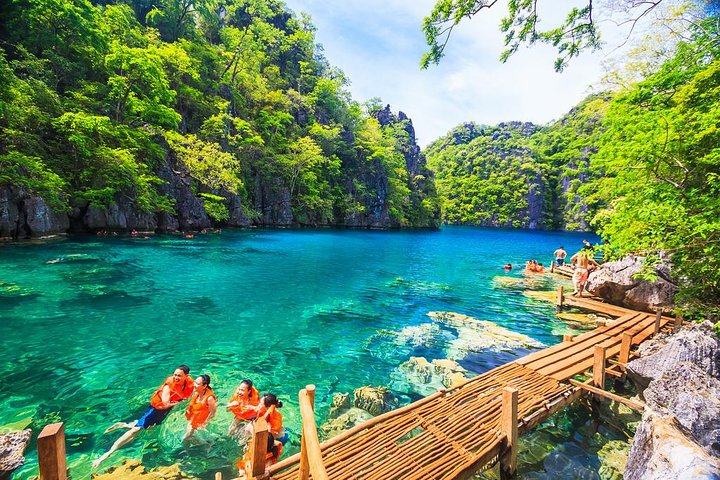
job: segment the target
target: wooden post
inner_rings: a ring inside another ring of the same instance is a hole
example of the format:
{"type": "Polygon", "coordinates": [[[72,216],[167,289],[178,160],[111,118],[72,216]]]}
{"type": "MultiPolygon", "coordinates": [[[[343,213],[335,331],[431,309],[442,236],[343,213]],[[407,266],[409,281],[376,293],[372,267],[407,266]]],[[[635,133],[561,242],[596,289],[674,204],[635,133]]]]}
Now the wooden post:
{"type": "Polygon", "coordinates": [[[656,336],[659,333],[660,329],[661,319],[663,311],[662,307],[658,307],[654,326],[654,335],[652,336],[656,336]]]}
{"type": "Polygon", "coordinates": [[[573,336],[569,334],[564,334],[563,337],[563,342],[573,342],[573,336]]]}
{"type": "MultiPolygon", "coordinates": [[[[301,442],[301,449],[300,462],[298,474],[298,480],[308,480],[310,473],[310,467],[307,450],[305,435],[302,435],[301,442]]],[[[314,411],[315,385],[306,385],[305,390],[307,396],[314,411]]]]}
{"type": "Polygon", "coordinates": [[[558,287],[556,305],[558,313],[560,311],[561,311],[563,305],[564,299],[564,289],[563,285],[558,287]]]}
{"type": "Polygon", "coordinates": [[[506,448],[500,453],[500,474],[501,480],[505,480],[510,478],[516,473],[517,467],[518,435],[518,390],[510,387],[503,388],[501,428],[506,437],[506,448]]]}
{"type": "Polygon", "coordinates": [[[673,332],[676,333],[679,331],[682,326],[683,322],[683,315],[679,313],[678,313],[675,318],[674,324],[673,327],[673,332]]]}
{"type": "Polygon", "coordinates": [[[67,475],[66,454],[64,430],[63,423],[56,423],[45,426],[37,439],[38,461],[41,480],[67,480],[67,475]]]}
{"type": "Polygon", "coordinates": [[[215,480],[222,480],[222,473],[220,472],[216,472],[215,476],[215,480]]]}
{"type": "Polygon", "coordinates": [[[623,369],[625,364],[627,364],[629,360],[632,343],[633,335],[625,331],[622,335],[622,339],[621,348],[619,354],[619,363],[623,364],[623,369]]]}
{"type": "Polygon", "coordinates": [[[593,385],[600,389],[604,389],[605,381],[605,372],[606,352],[606,348],[599,345],[594,346],[594,355],[593,378],[593,385]]]}
{"type": "Polygon", "coordinates": [[[265,475],[267,447],[268,432],[267,423],[265,419],[261,417],[256,420],[253,424],[253,432],[251,440],[249,444],[249,460],[246,461],[245,470],[250,480],[265,475]]]}

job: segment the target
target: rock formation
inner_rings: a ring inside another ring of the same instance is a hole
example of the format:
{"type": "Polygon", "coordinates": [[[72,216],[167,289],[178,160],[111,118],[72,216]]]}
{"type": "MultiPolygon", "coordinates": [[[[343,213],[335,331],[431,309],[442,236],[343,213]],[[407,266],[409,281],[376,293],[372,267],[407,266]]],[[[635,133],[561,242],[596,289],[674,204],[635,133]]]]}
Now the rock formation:
{"type": "Polygon", "coordinates": [[[379,387],[365,386],[354,390],[354,397],[353,406],[362,409],[375,416],[385,413],[397,407],[399,402],[390,390],[384,387],[379,387]]]}
{"type": "Polygon", "coordinates": [[[4,434],[0,434],[0,479],[9,479],[13,471],[20,467],[24,464],[24,458],[23,453],[29,442],[31,437],[31,430],[28,429],[23,431],[4,434]]]}
{"type": "Polygon", "coordinates": [[[404,390],[408,389],[424,396],[430,395],[440,389],[449,388],[460,383],[466,379],[467,370],[454,361],[447,359],[434,359],[430,361],[423,357],[411,357],[408,361],[401,364],[398,368],[397,373],[393,375],[393,382],[392,387],[397,390],[404,390]]]}
{"type": "Polygon", "coordinates": [[[636,384],[646,403],[646,408],[632,444],[625,475],[626,480],[647,479],[720,479],[720,340],[714,335],[710,322],[702,324],[689,326],[673,336],[652,341],[641,350],[642,357],[629,363],[627,367],[629,376],[636,384]]]}
{"type": "Polygon", "coordinates": [[[670,276],[670,266],[663,263],[656,267],[657,281],[650,281],[634,277],[642,270],[644,258],[640,257],[629,256],[617,261],[604,263],[602,268],[591,273],[586,286],[587,290],[613,304],[637,310],[649,311],[657,307],[667,307],[673,305],[673,298],[677,290],[677,286],[670,276]]]}
{"type": "Polygon", "coordinates": [[[120,465],[109,469],[107,473],[99,474],[92,476],[93,480],[187,480],[191,480],[196,478],[188,475],[181,470],[179,464],[163,467],[159,467],[149,471],[143,466],[139,460],[130,460],[120,465]]]}

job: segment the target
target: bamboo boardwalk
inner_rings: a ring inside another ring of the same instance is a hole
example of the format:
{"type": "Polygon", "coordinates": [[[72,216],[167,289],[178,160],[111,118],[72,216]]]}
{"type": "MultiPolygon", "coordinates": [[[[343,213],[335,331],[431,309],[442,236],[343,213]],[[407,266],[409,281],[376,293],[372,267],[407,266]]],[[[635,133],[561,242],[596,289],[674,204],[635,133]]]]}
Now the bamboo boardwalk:
{"type": "MultiPolygon", "coordinates": [[[[631,347],[638,345],[673,320],[669,317],[640,312],[613,310],[605,304],[588,299],[567,299],[568,303],[585,302],[586,308],[597,309],[618,318],[607,325],[531,354],[401,408],[382,415],[355,427],[319,445],[319,457],[329,479],[377,480],[398,479],[416,480],[439,479],[465,479],[499,461],[506,462],[508,443],[514,443],[506,426],[503,398],[509,393],[507,387],[517,390],[517,421],[514,428],[522,435],[593,387],[572,378],[592,371],[596,394],[604,387],[605,373],[621,377],[621,367],[628,361],[631,347]]],[[[301,472],[299,453],[271,467],[269,471],[270,478],[280,480],[306,478],[301,472]]]]}

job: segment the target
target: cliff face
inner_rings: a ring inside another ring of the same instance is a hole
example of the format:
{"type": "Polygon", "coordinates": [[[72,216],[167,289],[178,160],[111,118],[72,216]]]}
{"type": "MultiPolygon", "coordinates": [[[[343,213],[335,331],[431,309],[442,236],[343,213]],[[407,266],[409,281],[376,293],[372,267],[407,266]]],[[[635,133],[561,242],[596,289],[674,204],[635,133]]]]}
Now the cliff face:
{"type": "MultiPolygon", "coordinates": [[[[392,185],[388,175],[392,165],[380,158],[371,159],[357,148],[341,158],[340,175],[334,188],[342,188],[347,205],[332,205],[324,215],[296,205],[286,178],[251,171],[246,187],[248,195],[232,194],[197,182],[172,148],[164,142],[167,153],[154,172],[163,182],[157,188],[159,194],[167,196],[172,202],[172,211],[144,212],[124,194],[106,207],[87,204],[77,205],[68,212],[55,212],[38,196],[8,186],[0,187],[0,237],[23,238],[70,232],[93,232],[104,230],[123,232],[132,230],[165,232],[197,230],[215,226],[248,227],[254,226],[285,227],[313,225],[384,229],[407,227],[436,228],[439,224],[439,208],[422,210],[426,199],[435,200],[436,196],[433,174],[427,168],[425,158],[420,152],[411,120],[401,111],[397,116],[387,107],[372,114],[382,129],[398,127],[406,134],[396,143],[406,172],[401,185],[392,185]],[[228,214],[226,220],[219,222],[212,219],[207,210],[202,193],[221,192],[228,214]],[[393,210],[394,193],[399,188],[403,188],[401,201],[405,211],[393,210]],[[403,222],[399,218],[409,218],[410,222],[403,222]]],[[[351,132],[344,132],[343,140],[352,145],[355,141],[351,132]]]]}

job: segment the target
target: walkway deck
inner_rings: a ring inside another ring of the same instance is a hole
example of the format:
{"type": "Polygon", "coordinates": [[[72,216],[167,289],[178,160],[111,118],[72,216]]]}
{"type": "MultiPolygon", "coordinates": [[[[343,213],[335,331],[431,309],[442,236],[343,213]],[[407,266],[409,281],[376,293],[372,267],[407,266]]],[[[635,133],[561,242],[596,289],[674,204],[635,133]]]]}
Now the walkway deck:
{"type": "MultiPolygon", "coordinates": [[[[632,337],[631,345],[639,344],[655,332],[656,315],[636,312],[616,314],[620,317],[609,324],[573,338],[571,342],[564,342],[531,354],[466,381],[456,387],[441,391],[407,406],[372,419],[321,444],[322,462],[330,479],[384,480],[391,479],[467,479],[479,470],[496,462],[508,439],[500,429],[503,388],[511,387],[519,390],[518,413],[520,434],[531,429],[581,394],[581,389],[569,383],[570,378],[584,373],[594,365],[596,346],[604,347],[608,359],[620,353],[623,334],[628,332],[632,337]]],[[[270,471],[271,479],[298,479],[299,454],[274,465],[270,471]]],[[[662,316],[659,326],[664,326],[673,319],[662,316]]]]}

